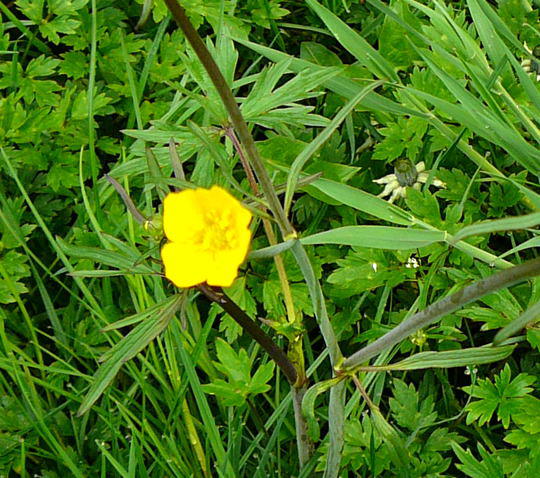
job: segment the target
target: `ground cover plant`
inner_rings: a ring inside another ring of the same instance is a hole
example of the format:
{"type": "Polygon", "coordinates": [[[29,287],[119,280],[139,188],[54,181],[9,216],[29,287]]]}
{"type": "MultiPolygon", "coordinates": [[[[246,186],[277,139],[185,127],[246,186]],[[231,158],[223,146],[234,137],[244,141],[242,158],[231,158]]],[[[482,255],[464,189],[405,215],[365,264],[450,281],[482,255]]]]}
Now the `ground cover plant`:
{"type": "Polygon", "coordinates": [[[530,477],[540,476],[539,316],[538,257],[540,129],[538,4],[529,0],[383,1],[193,0],[172,1],[18,0],[0,3],[0,476],[241,477],[291,476],[530,477]]]}

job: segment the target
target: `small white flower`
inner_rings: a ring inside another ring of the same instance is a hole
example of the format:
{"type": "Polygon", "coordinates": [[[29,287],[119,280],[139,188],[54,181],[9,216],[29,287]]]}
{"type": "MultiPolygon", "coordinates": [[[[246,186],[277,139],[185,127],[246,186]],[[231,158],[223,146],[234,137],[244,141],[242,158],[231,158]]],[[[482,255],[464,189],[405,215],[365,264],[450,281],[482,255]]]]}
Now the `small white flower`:
{"type": "Polygon", "coordinates": [[[410,257],[405,265],[406,268],[413,268],[415,269],[420,267],[420,261],[414,257],[410,257]]]}
{"type": "MultiPolygon", "coordinates": [[[[429,171],[425,171],[425,162],[419,162],[416,166],[409,159],[396,160],[394,173],[372,181],[378,184],[385,184],[385,189],[377,196],[382,198],[390,195],[388,202],[392,203],[398,198],[406,196],[406,187],[412,187],[419,190],[422,184],[425,184],[429,176],[429,171]]],[[[436,187],[442,188],[445,187],[445,183],[438,179],[434,178],[431,184],[436,187]]]]}

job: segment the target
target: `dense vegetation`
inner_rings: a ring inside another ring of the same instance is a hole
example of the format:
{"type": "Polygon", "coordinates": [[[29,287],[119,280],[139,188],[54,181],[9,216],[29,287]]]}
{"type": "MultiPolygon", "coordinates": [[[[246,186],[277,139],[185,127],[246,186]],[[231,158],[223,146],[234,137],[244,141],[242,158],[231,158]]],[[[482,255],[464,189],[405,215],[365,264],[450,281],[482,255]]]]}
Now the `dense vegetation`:
{"type": "Polygon", "coordinates": [[[540,477],[540,375],[539,282],[533,279],[500,289],[445,315],[373,356],[371,365],[341,361],[440,299],[537,256],[540,197],[540,89],[538,4],[527,0],[390,1],[310,0],[185,0],[181,2],[236,96],[269,176],[302,243],[284,233],[275,211],[248,177],[229,113],[201,64],[161,0],[17,0],[0,3],[0,476],[85,477],[256,477],[325,476],[400,477],[470,476],[475,478],[540,477]],[[252,210],[252,252],[226,294],[287,351],[301,377],[305,368],[309,380],[293,393],[284,375],[253,339],[200,288],[178,289],[162,276],[162,200],[169,191],[218,184],[252,210]],[[306,419],[305,456],[297,450],[298,416],[306,419]],[[284,242],[279,256],[270,257],[267,246],[284,242]],[[303,414],[291,404],[306,391],[303,414]]]}

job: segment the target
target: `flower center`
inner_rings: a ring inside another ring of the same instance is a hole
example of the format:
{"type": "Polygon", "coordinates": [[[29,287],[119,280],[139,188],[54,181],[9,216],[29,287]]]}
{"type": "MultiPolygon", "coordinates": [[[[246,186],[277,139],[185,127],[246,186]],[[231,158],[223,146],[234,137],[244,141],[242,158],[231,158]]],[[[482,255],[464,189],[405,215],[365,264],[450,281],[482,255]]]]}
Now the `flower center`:
{"type": "Polygon", "coordinates": [[[394,164],[394,173],[398,182],[401,187],[411,187],[417,182],[418,172],[415,165],[408,159],[397,159],[394,164]]]}
{"type": "Polygon", "coordinates": [[[231,211],[211,211],[204,213],[204,229],[197,231],[195,242],[204,250],[210,252],[216,252],[233,249],[236,245],[237,239],[235,232],[235,221],[231,211]]]}

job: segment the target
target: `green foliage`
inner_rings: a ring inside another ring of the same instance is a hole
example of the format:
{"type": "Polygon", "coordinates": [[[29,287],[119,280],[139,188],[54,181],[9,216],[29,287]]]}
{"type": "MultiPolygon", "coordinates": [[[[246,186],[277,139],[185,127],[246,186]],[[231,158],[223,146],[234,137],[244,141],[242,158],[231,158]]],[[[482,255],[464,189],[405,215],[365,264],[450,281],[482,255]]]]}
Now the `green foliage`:
{"type": "Polygon", "coordinates": [[[451,463],[450,453],[453,446],[464,441],[462,436],[445,428],[437,428],[438,413],[435,409],[435,395],[425,395],[427,388],[422,392],[416,390],[412,384],[407,386],[403,381],[395,379],[393,383],[393,397],[389,399],[391,421],[386,422],[386,427],[392,428],[391,422],[400,427],[393,427],[394,439],[399,440],[404,448],[401,453],[409,453],[404,466],[400,470],[393,448],[395,444],[388,440],[388,432],[384,433],[374,414],[363,414],[361,418],[348,421],[345,430],[345,440],[344,459],[349,466],[358,473],[376,473],[385,476],[408,476],[412,477],[435,476],[448,470],[451,463]]]}
{"type": "Polygon", "coordinates": [[[226,342],[219,338],[216,344],[216,350],[219,361],[215,363],[215,367],[223,374],[227,377],[227,381],[220,379],[215,379],[212,383],[204,385],[202,387],[205,392],[217,396],[223,400],[223,404],[227,406],[238,406],[243,404],[249,398],[268,391],[271,387],[266,383],[272,378],[275,364],[271,361],[259,367],[253,376],[251,376],[251,362],[245,349],[240,349],[238,353],[226,342]]]}
{"type": "MultiPolygon", "coordinates": [[[[0,7],[0,472],[8,476],[234,477],[299,476],[295,422],[289,387],[282,373],[230,316],[195,289],[179,293],[161,276],[161,196],[167,190],[218,184],[230,190],[254,212],[252,250],[271,245],[260,222],[266,217],[282,242],[264,198],[252,191],[231,137],[229,115],[207,73],[172,20],[163,1],[16,0],[0,7]],[[149,223],[137,224],[103,174],[114,176],[149,223]]],[[[449,2],[396,0],[391,2],[249,0],[244,2],[187,0],[182,3],[233,90],[280,198],[292,199],[290,218],[307,252],[300,267],[290,250],[281,254],[293,302],[289,305],[275,261],[267,257],[247,261],[227,294],[309,373],[309,385],[317,387],[336,373],[325,355],[335,344],[325,342],[322,298],[326,299],[328,321],[345,357],[380,337],[431,304],[501,269],[537,256],[538,234],[533,214],[540,206],[537,188],[540,98],[537,81],[520,66],[538,42],[538,10],[519,0],[449,2]],[[393,173],[393,161],[403,158],[425,163],[427,173],[392,204],[377,196],[383,188],[372,181],[393,173]]],[[[340,417],[334,388],[309,403],[314,456],[300,476],[312,476],[327,467],[327,476],[434,477],[534,477],[540,469],[539,329],[534,317],[502,347],[485,348],[497,330],[524,316],[540,299],[537,280],[489,294],[409,336],[374,359],[373,365],[404,364],[408,369],[358,371],[357,377],[373,403],[368,405],[347,375],[339,385],[344,391],[344,457],[335,454],[340,417]],[[486,351],[490,358],[474,369],[439,367],[437,360],[459,364],[486,351]]]]}
{"type": "Polygon", "coordinates": [[[382,128],[378,132],[385,138],[377,144],[372,158],[381,160],[390,161],[403,156],[407,157],[414,161],[417,157],[423,143],[423,139],[427,129],[428,124],[425,120],[414,117],[409,118],[399,118],[398,121],[382,128]]]}
{"type": "Polygon", "coordinates": [[[535,377],[522,373],[511,380],[511,372],[510,368],[507,364],[499,375],[495,376],[494,381],[487,379],[479,379],[475,386],[464,387],[465,391],[475,398],[481,399],[468,404],[466,408],[467,412],[467,424],[477,420],[480,425],[490,421],[495,412],[498,419],[502,422],[504,427],[508,428],[513,414],[521,410],[521,403],[526,396],[532,391],[531,385],[536,381],[535,377]]]}

